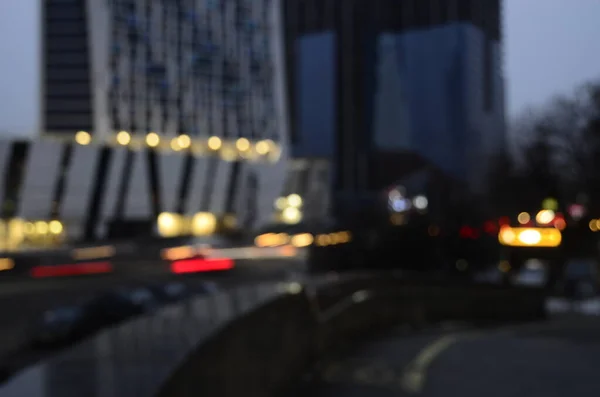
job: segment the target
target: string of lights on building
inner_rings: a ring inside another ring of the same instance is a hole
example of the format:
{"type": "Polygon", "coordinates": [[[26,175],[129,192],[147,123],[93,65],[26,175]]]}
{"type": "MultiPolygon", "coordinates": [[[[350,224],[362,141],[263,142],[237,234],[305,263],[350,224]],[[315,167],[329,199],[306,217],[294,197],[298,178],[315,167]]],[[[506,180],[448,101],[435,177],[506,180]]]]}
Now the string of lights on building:
{"type": "MultiPolygon", "coordinates": [[[[217,136],[201,139],[197,139],[185,134],[172,137],[164,137],[154,132],[150,132],[145,137],[125,131],[121,131],[107,138],[99,138],[85,131],[78,131],[74,137],[74,142],[81,146],[94,145],[103,145],[115,147],[126,147],[135,150],[146,148],[164,152],[188,152],[198,156],[207,155],[217,155],[225,161],[248,160],[253,161],[266,160],[272,162],[277,162],[281,154],[281,147],[271,139],[266,139],[253,142],[247,138],[241,137],[234,140],[227,140],[217,136]]],[[[48,138],[60,141],[70,140],[71,139],[60,135],[53,136],[48,134],[48,138]]]]}

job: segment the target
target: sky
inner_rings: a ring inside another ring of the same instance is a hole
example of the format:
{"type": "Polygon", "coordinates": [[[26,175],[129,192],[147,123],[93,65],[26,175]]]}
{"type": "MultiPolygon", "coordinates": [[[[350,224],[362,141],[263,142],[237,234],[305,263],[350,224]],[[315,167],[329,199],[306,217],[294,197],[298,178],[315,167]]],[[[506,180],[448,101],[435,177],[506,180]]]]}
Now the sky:
{"type": "Polygon", "coordinates": [[[507,97],[507,107],[509,114],[513,116],[525,108],[542,104],[554,96],[569,93],[579,85],[591,79],[600,79],[600,0],[505,0],[505,18],[504,23],[505,33],[505,70],[507,97]]]}
{"type": "MultiPolygon", "coordinates": [[[[577,85],[594,78],[600,78],[600,0],[505,0],[504,29],[505,60],[504,65],[507,93],[507,106],[509,117],[528,107],[542,104],[557,94],[569,94],[577,85]]],[[[2,57],[0,64],[0,133],[12,132],[17,134],[31,135],[36,128],[34,116],[39,108],[33,100],[38,92],[39,78],[36,73],[38,55],[35,41],[39,34],[37,0],[0,0],[0,53],[2,57]]]]}

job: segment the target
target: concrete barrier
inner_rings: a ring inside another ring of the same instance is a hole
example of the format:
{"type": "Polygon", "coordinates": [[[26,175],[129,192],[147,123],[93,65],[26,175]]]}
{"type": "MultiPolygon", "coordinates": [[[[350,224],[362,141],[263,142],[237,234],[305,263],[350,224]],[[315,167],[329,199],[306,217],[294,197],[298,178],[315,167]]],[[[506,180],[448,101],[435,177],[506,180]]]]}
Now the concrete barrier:
{"type": "Polygon", "coordinates": [[[257,397],[277,395],[319,357],[333,350],[351,345],[372,332],[401,323],[419,327],[425,324],[451,320],[462,321],[504,322],[543,319],[545,315],[545,296],[542,291],[526,288],[508,288],[489,285],[475,285],[445,286],[440,283],[427,283],[411,284],[387,275],[369,277],[361,276],[320,284],[316,291],[309,284],[302,292],[277,298],[229,324],[224,330],[198,347],[173,374],[158,393],[159,397],[179,397],[199,395],[210,395],[223,397],[249,395],[257,397]]]}
{"type": "Polygon", "coordinates": [[[199,395],[222,396],[238,396],[249,395],[258,397],[272,395],[290,383],[305,367],[312,359],[315,332],[317,325],[307,297],[301,293],[277,298],[244,316],[233,321],[220,332],[210,338],[191,354],[188,358],[166,383],[159,395],[164,396],[194,396],[199,395]]]}

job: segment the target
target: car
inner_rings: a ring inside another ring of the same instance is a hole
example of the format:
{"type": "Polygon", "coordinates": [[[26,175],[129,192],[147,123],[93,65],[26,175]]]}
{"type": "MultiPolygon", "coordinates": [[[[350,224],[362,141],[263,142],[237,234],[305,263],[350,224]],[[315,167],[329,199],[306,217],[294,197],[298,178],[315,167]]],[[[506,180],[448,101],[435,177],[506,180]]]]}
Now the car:
{"type": "Polygon", "coordinates": [[[80,306],[62,306],[56,308],[50,309],[43,312],[40,319],[35,321],[31,328],[31,335],[30,339],[33,346],[38,348],[43,347],[57,347],[61,345],[69,343],[73,336],[78,325],[84,317],[84,309],[80,306]]]}
{"type": "Polygon", "coordinates": [[[148,288],[148,290],[152,295],[157,302],[162,304],[167,303],[171,303],[179,301],[191,295],[192,291],[184,284],[180,282],[171,282],[164,284],[154,285],[148,288]]]}

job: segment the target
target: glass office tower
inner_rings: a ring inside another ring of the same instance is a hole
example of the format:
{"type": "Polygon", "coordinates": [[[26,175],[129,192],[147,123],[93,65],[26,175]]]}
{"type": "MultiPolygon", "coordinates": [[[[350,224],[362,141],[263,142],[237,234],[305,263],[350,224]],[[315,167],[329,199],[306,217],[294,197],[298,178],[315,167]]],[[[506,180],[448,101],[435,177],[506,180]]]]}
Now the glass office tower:
{"type": "Polygon", "coordinates": [[[402,175],[401,165],[410,157],[433,166],[477,191],[483,183],[482,163],[490,154],[504,146],[504,102],[501,39],[501,0],[287,0],[284,7],[286,35],[287,83],[290,107],[291,135],[295,156],[331,156],[334,160],[333,175],[335,192],[364,192],[378,189],[402,175]],[[380,159],[403,155],[405,160],[395,162],[399,167],[382,166],[380,159]]]}

